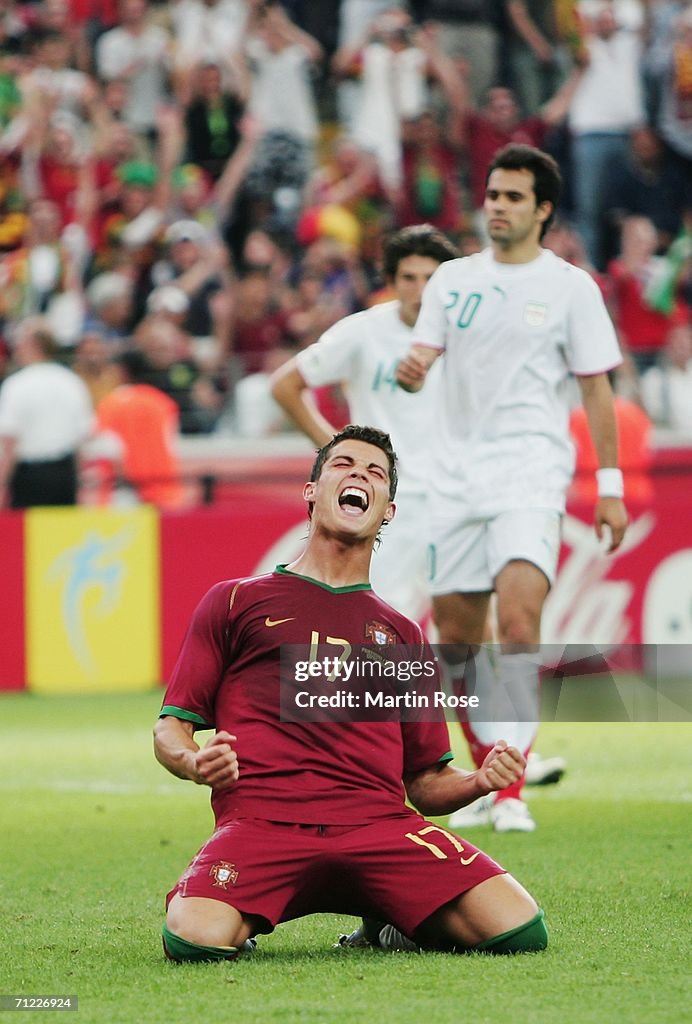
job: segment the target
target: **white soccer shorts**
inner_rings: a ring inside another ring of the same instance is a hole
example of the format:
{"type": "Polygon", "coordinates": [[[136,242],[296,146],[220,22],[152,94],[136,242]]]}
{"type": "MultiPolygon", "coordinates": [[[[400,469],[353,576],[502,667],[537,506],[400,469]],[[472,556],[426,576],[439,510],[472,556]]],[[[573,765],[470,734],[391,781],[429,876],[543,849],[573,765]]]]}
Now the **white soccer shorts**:
{"type": "Polygon", "coordinates": [[[484,592],[492,591],[497,574],[512,560],[524,560],[536,565],[552,585],[555,577],[560,546],[561,513],[553,510],[537,509],[520,509],[501,513],[491,518],[458,520],[433,520],[431,532],[433,539],[431,592],[435,595],[484,592]]]}

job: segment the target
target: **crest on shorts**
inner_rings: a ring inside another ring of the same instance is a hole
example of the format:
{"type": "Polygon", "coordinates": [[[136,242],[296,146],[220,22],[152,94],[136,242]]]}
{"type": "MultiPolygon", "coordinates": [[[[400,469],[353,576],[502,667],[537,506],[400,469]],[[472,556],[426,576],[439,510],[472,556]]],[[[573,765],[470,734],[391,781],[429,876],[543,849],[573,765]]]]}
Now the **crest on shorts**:
{"type": "Polygon", "coordinates": [[[209,873],[212,879],[212,884],[217,887],[224,889],[228,888],[229,884],[235,884],[239,876],[239,873],[234,864],[224,861],[214,863],[210,869],[209,873]]]}
{"type": "Polygon", "coordinates": [[[396,633],[391,627],[376,621],[370,621],[365,628],[365,633],[366,639],[378,646],[386,646],[396,644],[397,640],[396,633]]]}
{"type": "Polygon", "coordinates": [[[529,301],[524,308],[524,320],[529,326],[536,327],[541,326],[545,321],[547,315],[548,309],[547,305],[543,303],[534,301],[529,301]]]}

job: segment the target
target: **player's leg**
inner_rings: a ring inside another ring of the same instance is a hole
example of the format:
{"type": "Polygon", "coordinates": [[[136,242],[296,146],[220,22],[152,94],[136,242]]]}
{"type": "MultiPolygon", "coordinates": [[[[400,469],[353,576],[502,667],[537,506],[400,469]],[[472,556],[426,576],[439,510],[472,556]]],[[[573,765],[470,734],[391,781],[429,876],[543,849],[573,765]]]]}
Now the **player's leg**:
{"type": "Polygon", "coordinates": [[[244,915],[231,905],[216,899],[190,896],[184,897],[175,892],[169,903],[164,930],[164,948],[171,959],[231,959],[238,955],[247,941],[256,932],[256,922],[250,917],[244,915]]]}
{"type": "Polygon", "coordinates": [[[498,953],[530,952],[544,949],[547,944],[547,933],[542,914],[533,898],[511,875],[503,874],[489,878],[438,909],[417,928],[414,937],[424,948],[460,951],[475,950],[498,953]]]}
{"type": "Polygon", "coordinates": [[[482,645],[490,598],[490,590],[484,592],[464,593],[452,593],[437,595],[433,598],[434,619],[439,633],[439,644],[449,648],[450,663],[455,652],[459,657],[459,665],[465,665],[468,645],[482,645]]]}
{"type": "Polygon", "coordinates": [[[390,819],[355,830],[343,839],[343,859],[350,867],[349,889],[355,900],[373,920],[341,944],[353,944],[364,937],[372,944],[386,950],[417,950],[421,947],[461,952],[487,944],[488,950],[500,935],[506,940],[493,951],[504,952],[542,948],[545,944],[545,930],[542,923],[535,934],[532,926],[543,919],[535,901],[500,865],[465,839],[417,815],[412,815],[403,821],[390,819]],[[507,941],[507,934],[527,930],[522,940],[507,941]]]}
{"type": "MultiPolygon", "coordinates": [[[[539,706],[540,628],[542,610],[556,571],[560,539],[560,516],[556,512],[528,509],[509,512],[497,517],[490,525],[488,533],[488,557],[495,584],[497,637],[499,643],[496,664],[499,692],[504,695],[508,708],[507,717],[500,713],[494,716],[506,739],[529,756],[538,728],[539,706]]],[[[533,831],[535,824],[522,797],[524,778],[497,795],[490,814],[497,831],[533,831]]]]}
{"type": "Polygon", "coordinates": [[[184,961],[232,959],[252,946],[252,935],[272,931],[323,850],[317,839],[317,830],[299,830],[292,826],[240,818],[220,826],[196,855],[167,898],[167,916],[163,929],[164,949],[171,960],[184,961]]]}

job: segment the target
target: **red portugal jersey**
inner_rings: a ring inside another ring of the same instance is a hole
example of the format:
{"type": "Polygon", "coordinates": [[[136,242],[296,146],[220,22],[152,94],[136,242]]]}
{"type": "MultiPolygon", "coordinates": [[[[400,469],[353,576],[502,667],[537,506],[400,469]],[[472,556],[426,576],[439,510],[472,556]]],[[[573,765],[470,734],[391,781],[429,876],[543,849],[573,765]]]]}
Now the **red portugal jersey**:
{"type": "Polygon", "coordinates": [[[240,780],[229,790],[211,794],[217,824],[239,817],[310,824],[356,825],[407,813],[402,776],[451,759],[448,731],[445,721],[280,721],[280,647],[285,646],[334,645],[335,654],[351,646],[394,642],[424,651],[420,627],[381,601],[367,584],[336,589],[280,568],[264,576],[218,583],[205,595],[194,614],[166,693],[161,713],[190,721],[201,728],[225,729],[237,737],[240,780]]]}

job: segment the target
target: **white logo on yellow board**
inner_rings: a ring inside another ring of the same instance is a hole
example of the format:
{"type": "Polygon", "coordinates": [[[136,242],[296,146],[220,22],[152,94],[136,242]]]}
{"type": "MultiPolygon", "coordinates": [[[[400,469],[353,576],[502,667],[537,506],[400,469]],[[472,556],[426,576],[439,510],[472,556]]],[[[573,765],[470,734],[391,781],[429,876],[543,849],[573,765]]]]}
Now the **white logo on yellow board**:
{"type": "Polygon", "coordinates": [[[82,542],[62,552],[49,567],[48,576],[49,581],[63,580],[62,602],[63,618],[71,649],[76,659],[87,674],[91,674],[96,666],[88,643],[85,616],[85,601],[94,590],[100,591],[100,598],[94,609],[96,617],[104,617],[112,613],[120,601],[125,570],[122,554],[132,543],[136,532],[133,526],[128,526],[108,539],[90,530],[82,542]]]}

